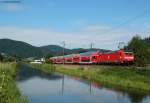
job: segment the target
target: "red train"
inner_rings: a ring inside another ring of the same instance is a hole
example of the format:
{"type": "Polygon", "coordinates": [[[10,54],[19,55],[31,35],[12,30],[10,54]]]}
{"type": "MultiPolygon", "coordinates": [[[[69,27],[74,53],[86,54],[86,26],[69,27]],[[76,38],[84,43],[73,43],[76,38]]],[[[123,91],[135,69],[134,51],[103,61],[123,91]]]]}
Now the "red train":
{"type": "Polygon", "coordinates": [[[91,51],[83,53],[78,54],[74,54],[62,56],[59,56],[50,58],[50,61],[54,63],[69,63],[84,64],[95,64],[110,63],[122,64],[129,63],[127,64],[132,63],[133,63],[135,58],[134,57],[133,53],[131,52],[126,52],[123,50],[118,50],[116,51],[105,52],[95,51],[91,51]]]}

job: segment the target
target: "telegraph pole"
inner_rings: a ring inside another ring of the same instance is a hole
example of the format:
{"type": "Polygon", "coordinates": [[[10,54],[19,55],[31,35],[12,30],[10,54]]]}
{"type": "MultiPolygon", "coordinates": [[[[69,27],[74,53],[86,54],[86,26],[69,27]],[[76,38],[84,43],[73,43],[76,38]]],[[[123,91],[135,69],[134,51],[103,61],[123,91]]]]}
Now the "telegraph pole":
{"type": "Polygon", "coordinates": [[[62,96],[64,92],[64,80],[65,78],[63,73],[62,76],[62,96]]]}
{"type": "Polygon", "coordinates": [[[63,49],[63,65],[65,61],[64,60],[65,48],[66,44],[64,40],[62,43],[63,49]]]}
{"type": "Polygon", "coordinates": [[[90,45],[90,49],[93,49],[94,44],[93,41],[90,45]]]}
{"type": "Polygon", "coordinates": [[[121,50],[122,49],[125,47],[125,43],[123,42],[119,42],[118,48],[121,50]]]}

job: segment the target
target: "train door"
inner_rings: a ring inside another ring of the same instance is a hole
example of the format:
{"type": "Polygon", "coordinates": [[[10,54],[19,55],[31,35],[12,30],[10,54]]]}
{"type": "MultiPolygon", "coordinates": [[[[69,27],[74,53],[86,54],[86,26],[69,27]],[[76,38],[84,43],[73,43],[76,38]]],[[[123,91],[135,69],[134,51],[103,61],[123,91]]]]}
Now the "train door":
{"type": "Polygon", "coordinates": [[[122,50],[119,50],[117,54],[117,57],[118,63],[123,63],[123,60],[124,54],[122,50]]]}

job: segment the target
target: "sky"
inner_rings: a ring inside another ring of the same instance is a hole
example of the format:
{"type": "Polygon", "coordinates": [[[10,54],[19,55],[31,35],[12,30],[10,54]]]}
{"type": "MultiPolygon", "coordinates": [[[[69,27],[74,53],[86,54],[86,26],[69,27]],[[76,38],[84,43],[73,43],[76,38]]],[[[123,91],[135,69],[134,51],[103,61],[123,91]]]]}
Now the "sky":
{"type": "Polygon", "coordinates": [[[52,45],[50,44],[61,45],[64,40],[66,44],[66,48],[90,48],[90,43],[94,43],[93,47],[96,48],[109,49],[114,50],[118,49],[119,42],[124,42],[125,46],[131,40],[133,36],[138,35],[144,38],[150,36],[150,0],[16,0],[21,2],[19,3],[11,3],[13,2],[5,3],[1,1],[17,1],[15,0],[0,0],[0,39],[5,38],[13,39],[14,40],[23,41],[35,46],[52,45]]]}

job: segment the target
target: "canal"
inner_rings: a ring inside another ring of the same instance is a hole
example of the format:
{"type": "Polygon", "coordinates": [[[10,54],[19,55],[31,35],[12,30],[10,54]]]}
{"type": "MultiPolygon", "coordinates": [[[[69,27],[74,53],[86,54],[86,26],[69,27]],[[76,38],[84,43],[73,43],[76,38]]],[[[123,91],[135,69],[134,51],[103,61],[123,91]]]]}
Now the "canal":
{"type": "Polygon", "coordinates": [[[150,103],[150,96],[142,94],[133,93],[123,92],[123,91],[110,88],[103,87],[102,85],[94,82],[90,82],[77,77],[70,77],[62,74],[54,73],[45,73],[41,71],[35,69],[31,69],[31,68],[26,66],[22,66],[18,69],[17,73],[16,80],[17,85],[21,92],[23,96],[27,97],[27,98],[29,101],[29,103],[150,103]]]}

